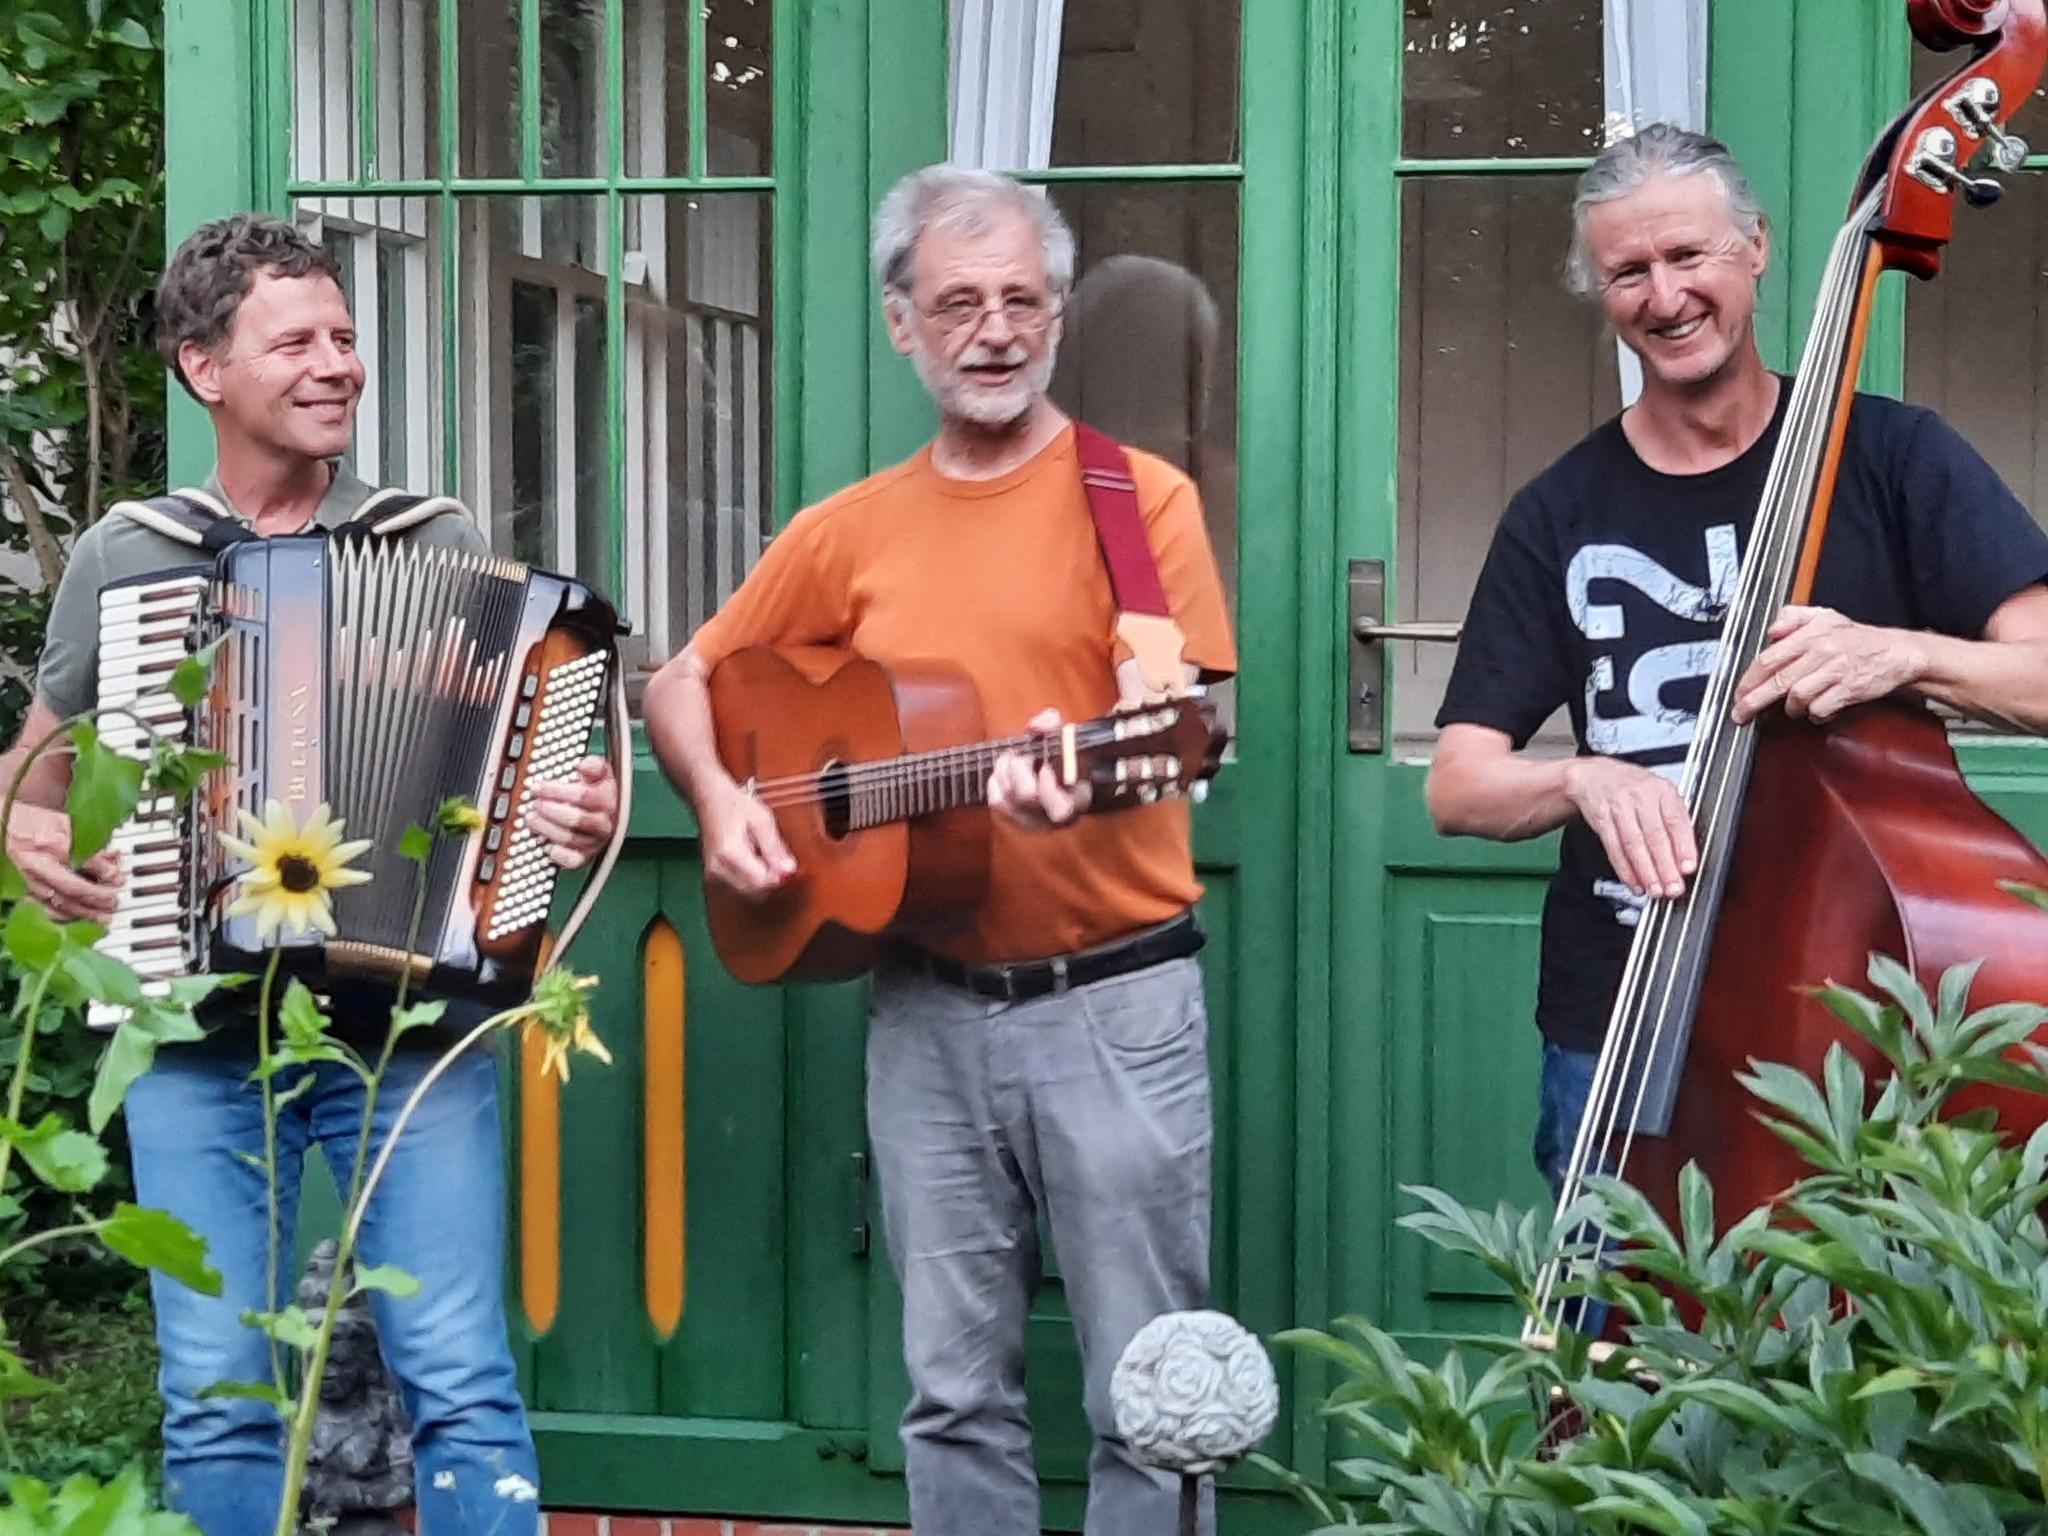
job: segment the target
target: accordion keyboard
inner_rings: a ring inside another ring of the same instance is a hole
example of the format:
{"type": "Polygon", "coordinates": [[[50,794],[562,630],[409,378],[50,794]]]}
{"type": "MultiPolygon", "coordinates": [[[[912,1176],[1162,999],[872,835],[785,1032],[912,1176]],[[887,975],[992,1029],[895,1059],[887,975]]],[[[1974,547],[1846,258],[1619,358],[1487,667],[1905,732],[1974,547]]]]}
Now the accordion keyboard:
{"type": "MultiPolygon", "coordinates": [[[[111,587],[102,592],[97,699],[102,743],[121,754],[146,763],[156,740],[182,744],[190,739],[191,716],[167,689],[174,670],[190,653],[194,621],[209,583],[206,574],[197,572],[111,587]]],[[[124,861],[128,878],[98,949],[132,968],[142,979],[145,994],[162,996],[171,979],[187,974],[186,926],[188,917],[182,856],[186,812],[175,800],[165,797],[143,802],[113,836],[108,847],[124,861]]],[[[87,1022],[98,1029],[116,1028],[128,1013],[118,1005],[94,1003],[87,1022]]]]}

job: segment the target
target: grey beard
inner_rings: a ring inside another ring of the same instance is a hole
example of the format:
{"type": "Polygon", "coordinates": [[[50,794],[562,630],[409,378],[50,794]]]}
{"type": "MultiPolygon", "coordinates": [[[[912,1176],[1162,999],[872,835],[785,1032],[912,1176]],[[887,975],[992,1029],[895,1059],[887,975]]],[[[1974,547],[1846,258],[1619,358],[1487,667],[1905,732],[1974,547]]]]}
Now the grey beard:
{"type": "Polygon", "coordinates": [[[944,418],[968,423],[984,429],[999,430],[1014,425],[1048,392],[1054,371],[1057,349],[1049,347],[1036,363],[1030,366],[1011,389],[994,398],[983,397],[945,374],[921,344],[912,349],[911,359],[921,382],[944,418]]]}

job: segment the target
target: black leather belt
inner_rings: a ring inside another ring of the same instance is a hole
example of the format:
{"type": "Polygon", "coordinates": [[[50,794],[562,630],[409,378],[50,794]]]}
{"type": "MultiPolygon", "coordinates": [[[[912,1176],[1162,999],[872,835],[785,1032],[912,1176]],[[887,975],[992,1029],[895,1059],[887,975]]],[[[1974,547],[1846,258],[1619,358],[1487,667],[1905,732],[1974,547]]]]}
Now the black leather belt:
{"type": "Polygon", "coordinates": [[[988,999],[1016,1002],[1053,994],[1195,954],[1206,943],[1206,935],[1191,911],[1166,924],[1102,947],[1041,960],[973,966],[911,946],[899,946],[892,957],[906,968],[988,999]]]}

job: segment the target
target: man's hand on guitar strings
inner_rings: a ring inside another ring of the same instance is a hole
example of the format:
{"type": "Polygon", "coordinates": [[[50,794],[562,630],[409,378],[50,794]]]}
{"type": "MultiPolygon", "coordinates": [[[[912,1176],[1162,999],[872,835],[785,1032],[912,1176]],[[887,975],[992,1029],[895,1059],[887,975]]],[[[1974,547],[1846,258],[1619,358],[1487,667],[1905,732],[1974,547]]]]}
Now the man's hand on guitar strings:
{"type": "Polygon", "coordinates": [[[526,812],[527,824],[550,845],[549,853],[554,862],[567,869],[580,868],[597,855],[610,840],[617,823],[618,785],[609,763],[593,755],[580,760],[566,779],[534,781],[534,796],[526,812]]]}
{"type": "Polygon", "coordinates": [[[709,797],[698,807],[706,876],[744,897],[760,899],[782,886],[795,874],[797,867],[770,809],[734,782],[713,801],[709,797]]]}
{"type": "MultiPolygon", "coordinates": [[[[1002,753],[995,761],[986,793],[990,808],[1021,826],[1034,829],[1063,825],[1087,809],[1092,799],[1092,785],[1085,779],[1071,786],[1064,785],[1050,766],[1036,765],[1020,753],[1002,753]]],[[[1026,727],[1037,735],[1056,735],[1064,722],[1056,709],[1047,709],[1032,717],[1026,727]]]]}

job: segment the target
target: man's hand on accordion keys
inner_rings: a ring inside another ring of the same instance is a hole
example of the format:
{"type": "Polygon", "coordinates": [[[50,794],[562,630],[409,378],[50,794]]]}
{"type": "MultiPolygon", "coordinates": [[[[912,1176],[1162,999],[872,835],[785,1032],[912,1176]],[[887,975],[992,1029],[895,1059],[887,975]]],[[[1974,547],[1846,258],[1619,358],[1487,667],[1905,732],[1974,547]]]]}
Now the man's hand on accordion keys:
{"type": "Polygon", "coordinates": [[[76,870],[70,866],[71,827],[67,815],[45,807],[17,803],[6,828],[7,853],[25,880],[28,896],[61,921],[84,919],[103,921],[115,912],[125,875],[119,855],[104,849],[76,870]]]}
{"type": "Polygon", "coordinates": [[[566,779],[535,781],[533,798],[526,812],[527,824],[550,845],[550,857],[563,868],[578,869],[597,855],[609,841],[616,825],[618,808],[618,785],[609,763],[592,755],[581,760],[566,779]]]}

